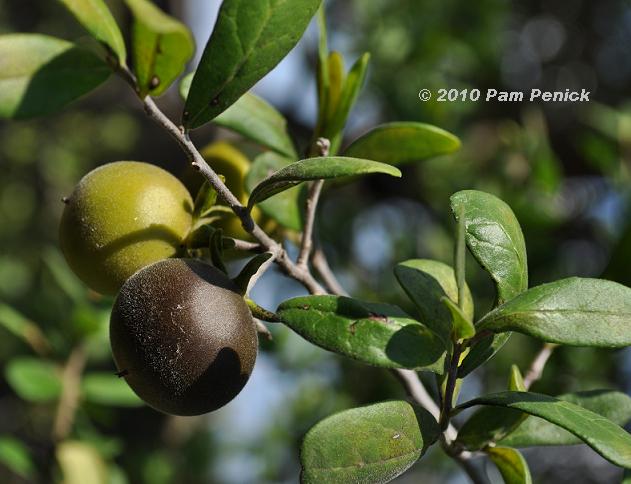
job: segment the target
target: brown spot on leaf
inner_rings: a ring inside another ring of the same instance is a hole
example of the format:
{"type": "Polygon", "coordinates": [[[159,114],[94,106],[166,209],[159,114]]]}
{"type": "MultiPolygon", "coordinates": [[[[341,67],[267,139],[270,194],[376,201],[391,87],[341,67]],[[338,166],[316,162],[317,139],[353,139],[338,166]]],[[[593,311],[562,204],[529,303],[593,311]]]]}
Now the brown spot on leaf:
{"type": "Polygon", "coordinates": [[[389,324],[390,322],[387,316],[381,314],[370,312],[369,315],[368,319],[375,321],[382,322],[382,323],[389,324]]]}

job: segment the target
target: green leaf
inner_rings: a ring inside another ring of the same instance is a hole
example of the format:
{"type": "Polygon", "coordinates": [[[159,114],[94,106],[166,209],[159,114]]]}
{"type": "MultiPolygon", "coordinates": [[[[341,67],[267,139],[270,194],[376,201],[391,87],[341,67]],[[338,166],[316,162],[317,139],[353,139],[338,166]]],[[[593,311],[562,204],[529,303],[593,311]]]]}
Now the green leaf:
{"type": "MultiPolygon", "coordinates": [[[[287,121],[284,116],[266,101],[250,92],[245,92],[236,102],[220,115],[213,119],[213,123],[236,132],[249,139],[282,155],[289,157],[293,161],[297,160],[297,156],[293,142],[287,131],[287,121]]],[[[190,73],[183,78],[180,84],[180,93],[183,99],[187,99],[194,73],[190,73]]]]}
{"type": "Polygon", "coordinates": [[[318,125],[316,128],[316,133],[320,132],[322,125],[325,121],[327,113],[330,82],[328,57],[329,53],[328,47],[325,5],[323,2],[319,9],[316,17],[319,31],[318,48],[317,75],[318,111],[318,125]]]}
{"type": "Polygon", "coordinates": [[[234,284],[240,289],[242,294],[247,294],[251,278],[256,274],[263,264],[264,264],[272,257],[272,253],[267,252],[265,253],[259,254],[252,258],[248,262],[234,279],[234,284]]]}
{"type": "Polygon", "coordinates": [[[213,119],[213,123],[232,130],[251,140],[280,154],[289,157],[293,162],[298,158],[292,141],[287,130],[287,122],[284,116],[271,105],[261,98],[251,93],[246,93],[223,113],[213,119]]]}
{"type": "Polygon", "coordinates": [[[504,345],[510,337],[511,333],[506,333],[492,334],[483,338],[474,345],[459,366],[458,373],[459,378],[463,378],[495,355],[504,345]]]}
{"type": "Polygon", "coordinates": [[[20,441],[8,435],[0,435],[0,462],[11,471],[28,481],[34,481],[35,467],[29,449],[20,441]]]}
{"type": "Polygon", "coordinates": [[[463,425],[458,432],[457,440],[458,444],[471,451],[476,451],[484,448],[490,444],[499,441],[518,427],[529,416],[518,410],[509,408],[483,407],[474,412],[463,425]]]}
{"type": "Polygon", "coordinates": [[[374,173],[382,173],[397,177],[401,177],[401,172],[392,166],[373,161],[361,159],[341,157],[316,157],[295,162],[276,172],[267,178],[254,188],[250,196],[248,206],[249,208],[274,195],[305,181],[324,179],[332,179],[374,173]]]}
{"type": "MultiPolygon", "coordinates": [[[[422,322],[436,333],[446,342],[450,341],[450,336],[452,325],[452,317],[450,312],[441,301],[441,298],[446,296],[455,303],[458,299],[458,291],[454,271],[450,266],[438,261],[423,259],[413,259],[398,264],[395,268],[394,273],[400,284],[419,310],[422,322]]],[[[474,309],[471,293],[467,285],[465,292],[465,298],[464,313],[469,319],[473,319],[474,309]]]]}
{"type": "Polygon", "coordinates": [[[209,247],[212,264],[218,269],[227,274],[227,269],[225,266],[223,259],[223,229],[217,229],[212,232],[209,242],[209,247]]]}
{"type": "Polygon", "coordinates": [[[512,364],[511,367],[511,371],[509,381],[508,389],[511,391],[527,391],[522,375],[517,365],[512,364]]]}
{"type": "Polygon", "coordinates": [[[46,337],[36,324],[11,307],[5,304],[0,302],[0,326],[2,326],[15,336],[21,339],[32,347],[36,352],[45,352],[50,349],[50,345],[46,337]]]}
{"type": "Polygon", "coordinates": [[[188,129],[196,128],[211,120],[224,111],[278,64],[297,43],[301,37],[322,0],[273,0],[252,2],[251,0],[224,0],[218,15],[214,30],[206,46],[191,85],[183,117],[183,124],[188,129]]]}
{"type": "Polygon", "coordinates": [[[532,484],[532,479],[529,468],[526,461],[521,453],[514,449],[506,447],[492,447],[486,451],[492,461],[497,467],[501,474],[505,484],[532,484]]]}
{"type": "Polygon", "coordinates": [[[478,331],[487,330],[495,332],[517,331],[545,341],[567,345],[603,347],[621,347],[631,345],[631,289],[614,282],[605,280],[574,277],[535,287],[491,311],[478,322],[478,331]]]}
{"type": "Polygon", "coordinates": [[[424,454],[425,450],[437,440],[439,433],[438,425],[432,416],[424,409],[416,408],[404,401],[391,401],[347,410],[328,417],[317,424],[307,433],[302,444],[300,458],[302,467],[301,480],[302,484],[347,483],[383,483],[388,482],[405,471],[424,454]]]}
{"type": "MultiPolygon", "coordinates": [[[[344,81],[343,87],[335,110],[326,125],[323,135],[324,137],[332,140],[332,153],[336,153],[341,140],[341,136],[351,111],[355,104],[365,81],[370,55],[369,53],[365,53],[358,59],[349,72],[344,81]]],[[[372,156],[358,156],[358,158],[367,158],[372,159],[372,156]]]]}
{"type": "Polygon", "coordinates": [[[106,4],[103,0],[60,0],[62,4],[66,7],[83,27],[97,40],[107,47],[111,52],[115,54],[120,65],[125,65],[127,57],[124,39],[118,26],[115,20],[106,4]]]}
{"type": "Polygon", "coordinates": [[[458,409],[462,409],[477,405],[486,405],[503,407],[518,410],[542,418],[567,430],[577,436],[603,457],[616,465],[627,468],[631,468],[631,435],[619,426],[604,417],[575,404],[545,395],[525,392],[502,392],[477,398],[459,406],[458,409]]]}
{"type": "Polygon", "coordinates": [[[154,96],[159,96],[172,84],[183,71],[186,64],[191,58],[194,52],[194,41],[188,28],[183,24],[165,13],[148,0],[125,0],[134,17],[132,45],[134,57],[134,69],[137,76],[140,97],[144,98],[147,94],[154,96]]]}
{"type": "Polygon", "coordinates": [[[456,304],[448,297],[444,296],[440,300],[450,312],[452,317],[452,327],[453,339],[458,341],[471,338],[475,335],[476,330],[471,319],[467,317],[457,304],[456,304]]]}
{"type": "Polygon", "coordinates": [[[24,119],[54,112],[94,89],[109,77],[111,70],[104,62],[91,52],[66,41],[39,34],[9,34],[0,36],[0,118],[24,119]]]}
{"type": "Polygon", "coordinates": [[[196,218],[206,217],[210,211],[217,201],[218,194],[208,181],[205,181],[202,185],[197,193],[194,205],[194,214],[196,218]]]}
{"type": "Polygon", "coordinates": [[[457,137],[446,131],[431,125],[414,122],[395,122],[381,125],[368,132],[357,139],[343,151],[344,156],[373,159],[389,164],[396,165],[420,161],[430,158],[454,152],[460,148],[460,142],[457,137]]]}
{"type": "Polygon", "coordinates": [[[59,370],[55,364],[49,361],[34,358],[22,357],[18,357],[9,361],[5,368],[5,377],[7,381],[19,397],[25,400],[36,402],[47,402],[56,400],[61,395],[62,385],[59,370]]]}
{"type": "MultiPolygon", "coordinates": [[[[326,112],[328,116],[324,123],[328,124],[335,113],[336,112],[342,91],[343,85],[345,79],[344,62],[343,56],[338,52],[334,51],[329,53],[327,64],[328,62],[329,81],[326,112]]],[[[327,136],[324,132],[323,136],[327,136]]]]}
{"type": "Polygon", "coordinates": [[[325,295],[300,297],[283,302],[276,311],[282,322],[309,341],[318,346],[371,365],[389,368],[405,368],[442,373],[443,369],[445,347],[438,337],[427,327],[411,318],[398,307],[386,304],[364,302],[346,297],[325,295]]]}
{"type": "MultiPolygon", "coordinates": [[[[303,208],[307,194],[306,186],[302,185],[288,189],[271,197],[264,201],[259,203],[258,206],[264,214],[279,223],[283,226],[292,230],[301,231],[303,227],[303,222],[304,212],[303,208]]],[[[291,164],[293,160],[272,152],[266,152],[255,158],[246,178],[246,186],[249,192],[253,191],[258,184],[275,172],[291,164]]]]}
{"type": "MultiPolygon", "coordinates": [[[[514,447],[544,446],[553,445],[569,445],[578,444],[582,441],[573,434],[541,418],[530,416],[508,435],[498,442],[499,444],[514,447]]],[[[620,426],[626,425],[631,419],[631,397],[623,393],[609,390],[594,390],[582,392],[572,393],[556,396],[557,399],[573,403],[602,416],[620,426]]]]}
{"type": "Polygon", "coordinates": [[[122,377],[120,378],[113,374],[101,372],[94,372],[85,375],[81,383],[81,390],[83,398],[87,401],[93,403],[110,406],[125,407],[135,407],[142,406],[143,403],[130,388],[122,377]]]}
{"type": "Polygon", "coordinates": [[[464,213],[466,232],[466,241],[469,249],[481,266],[490,274],[496,285],[498,305],[513,298],[528,288],[528,274],[526,248],[524,238],[519,223],[510,207],[500,199],[488,193],[472,190],[456,192],[450,199],[452,211],[457,220],[459,211],[463,209],[464,213]]]}

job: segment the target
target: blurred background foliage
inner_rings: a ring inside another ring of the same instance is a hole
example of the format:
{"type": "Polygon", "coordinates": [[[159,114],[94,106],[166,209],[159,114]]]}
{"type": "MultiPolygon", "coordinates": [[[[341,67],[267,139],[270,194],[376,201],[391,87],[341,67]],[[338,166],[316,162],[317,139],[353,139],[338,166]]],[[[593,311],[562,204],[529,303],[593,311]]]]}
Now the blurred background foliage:
{"type": "MultiPolygon", "coordinates": [[[[631,153],[631,5],[626,1],[529,1],[328,0],[330,44],[350,62],[367,50],[372,56],[367,85],[349,123],[347,142],[381,121],[412,120],[435,124],[459,135],[464,145],[458,154],[405,167],[403,180],[375,177],[327,190],[320,211],[318,235],[344,287],[357,297],[393,302],[414,313],[390,271],[395,263],[415,256],[451,261],[452,247],[448,196],[457,189],[474,188],[493,192],[514,208],[526,236],[532,285],[569,275],[603,276],[631,285],[630,161],[631,153]],[[584,88],[592,92],[589,104],[552,104],[418,101],[417,91],[442,87],[516,90],[584,88]]],[[[62,207],[60,200],[94,166],[120,159],[144,160],[163,166],[192,186],[199,181],[189,172],[177,146],[145,118],[132,92],[116,78],[94,93],[59,114],[38,120],[0,124],[0,440],[0,482],[142,483],[234,483],[297,482],[297,445],[308,427],[338,409],[404,395],[389,373],[363,366],[318,350],[283,328],[272,328],[274,341],[265,341],[251,382],[236,400],[218,412],[197,419],[168,417],[143,406],[117,377],[109,350],[107,322],[112,301],[87,291],[68,270],[57,248],[57,227],[62,207]]],[[[607,386],[631,392],[631,352],[576,348],[558,349],[534,390],[552,394],[607,386]]],[[[308,141],[315,117],[315,29],[311,29],[296,50],[256,90],[284,111],[298,140],[308,141]]],[[[525,453],[538,482],[611,482],[620,472],[583,446],[560,449],[532,449],[525,453]]],[[[57,3],[43,0],[0,0],[0,32],[42,32],[79,41],[86,36],[57,3]]],[[[540,344],[515,334],[494,360],[467,379],[461,398],[504,388],[510,363],[516,362],[524,372],[540,344]]],[[[155,2],[193,27],[199,46],[206,42],[219,1],[162,1],[155,2]]],[[[464,482],[461,473],[439,453],[433,451],[397,482],[464,482]]],[[[252,296],[269,308],[303,290],[273,272],[261,281],[252,296]]],[[[494,289],[471,259],[467,273],[480,312],[491,305],[494,289]]],[[[194,133],[199,145],[232,136],[211,127],[194,133]]],[[[175,118],[182,106],[175,92],[169,92],[160,101],[175,118]]],[[[110,3],[124,29],[131,19],[119,0],[110,3]]]]}

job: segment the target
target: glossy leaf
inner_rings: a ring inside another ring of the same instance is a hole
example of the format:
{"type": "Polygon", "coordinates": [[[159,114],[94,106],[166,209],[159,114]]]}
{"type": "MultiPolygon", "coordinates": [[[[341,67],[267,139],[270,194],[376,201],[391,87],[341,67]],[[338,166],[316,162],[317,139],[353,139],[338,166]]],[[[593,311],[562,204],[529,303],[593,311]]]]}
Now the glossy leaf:
{"type": "MultiPolygon", "coordinates": [[[[441,262],[427,259],[413,259],[398,264],[394,269],[395,276],[406,293],[415,304],[419,310],[422,322],[430,328],[446,342],[450,341],[451,325],[451,313],[440,300],[446,296],[455,303],[458,299],[458,291],[454,272],[451,267],[441,262]]],[[[464,313],[469,319],[473,318],[474,310],[471,293],[467,285],[465,292],[465,298],[464,313]]]]}
{"type": "Polygon", "coordinates": [[[184,126],[189,129],[199,127],[222,113],[279,63],[296,44],[301,37],[322,0],[272,0],[261,2],[253,2],[249,0],[223,0],[213,32],[206,46],[192,83],[186,103],[183,121],[184,126]]]}
{"type": "Polygon", "coordinates": [[[470,401],[458,407],[461,409],[470,407],[474,405],[488,405],[518,410],[542,418],[567,430],[577,436],[603,457],[616,465],[627,468],[631,468],[631,435],[622,428],[604,417],[575,404],[545,395],[525,392],[504,392],[484,396],[470,401]]]}
{"type": "MultiPolygon", "coordinates": [[[[285,227],[297,231],[301,231],[303,227],[304,208],[304,204],[306,197],[306,185],[301,185],[296,187],[290,188],[269,198],[257,205],[263,213],[285,227]]],[[[250,192],[262,181],[275,172],[291,164],[293,160],[272,152],[267,152],[258,156],[253,162],[250,170],[246,178],[246,187],[250,192]]]]}
{"type": "Polygon", "coordinates": [[[38,34],[9,34],[0,36],[0,118],[8,118],[23,119],[52,113],[94,89],[106,80],[111,72],[110,68],[93,53],[64,40],[38,34]]]}
{"type": "Polygon", "coordinates": [[[62,388],[62,384],[60,376],[60,372],[56,365],[49,361],[35,358],[23,357],[19,357],[9,361],[5,368],[5,376],[7,381],[19,397],[25,400],[35,402],[47,402],[55,400],[60,396],[62,388]]]}
{"type": "Polygon", "coordinates": [[[177,78],[183,71],[186,64],[191,58],[194,52],[194,41],[188,28],[183,24],[165,13],[148,0],[125,0],[134,17],[133,37],[134,70],[136,74],[139,88],[139,95],[142,99],[147,95],[158,96],[164,92],[177,78]]]}
{"type": "Polygon", "coordinates": [[[517,331],[545,341],[567,345],[603,347],[621,347],[631,345],[631,289],[611,281],[585,278],[568,278],[533,288],[493,310],[478,322],[478,330],[488,330],[496,332],[517,331]]]}
{"type": "MultiPolygon", "coordinates": [[[[511,433],[498,442],[499,444],[514,447],[544,446],[553,445],[570,445],[582,443],[580,439],[573,434],[556,425],[538,417],[530,416],[511,433]]],[[[623,393],[609,390],[594,390],[582,392],[572,393],[556,396],[557,399],[573,403],[602,416],[620,426],[625,426],[631,419],[631,397],[623,393]]]]}
{"type": "Polygon", "coordinates": [[[267,261],[272,257],[271,253],[268,252],[259,254],[252,258],[248,262],[234,279],[235,285],[240,289],[242,294],[248,293],[250,282],[252,278],[267,261]]]}
{"type": "Polygon", "coordinates": [[[493,357],[504,345],[510,337],[511,333],[504,333],[492,334],[483,338],[473,346],[460,365],[458,371],[458,377],[463,378],[471,372],[493,357]]]}
{"type": "Polygon", "coordinates": [[[404,401],[391,401],[347,410],[331,416],[316,424],[306,435],[302,444],[300,458],[302,467],[301,482],[305,484],[317,484],[351,482],[387,483],[405,471],[437,440],[439,433],[438,425],[432,416],[424,409],[416,408],[404,401]]]}
{"type": "Polygon", "coordinates": [[[486,451],[492,461],[497,467],[501,474],[505,484],[532,484],[532,479],[528,465],[522,454],[518,451],[514,449],[506,447],[492,447],[486,451]]]}
{"type": "Polygon", "coordinates": [[[4,435],[0,435],[0,463],[14,473],[28,481],[33,481],[35,473],[35,466],[29,450],[21,441],[10,436],[4,435]]]}
{"type": "Polygon", "coordinates": [[[401,177],[401,172],[392,166],[368,160],[342,157],[318,157],[303,160],[293,163],[274,173],[256,186],[250,195],[249,208],[269,198],[274,195],[305,181],[340,178],[375,173],[382,173],[397,177],[401,177]]]}
{"type": "Polygon", "coordinates": [[[459,211],[463,208],[465,221],[467,246],[481,266],[490,274],[496,285],[497,291],[497,302],[500,304],[516,296],[528,288],[528,278],[527,259],[525,242],[519,223],[510,207],[500,199],[488,193],[472,190],[456,192],[450,199],[452,211],[457,220],[459,211]]]}
{"type": "Polygon", "coordinates": [[[63,5],[70,11],[81,25],[97,40],[106,46],[112,52],[116,55],[119,62],[123,66],[126,62],[126,49],[124,40],[120,30],[115,20],[106,4],[103,0],[60,0],[63,5]]]}
{"type": "Polygon", "coordinates": [[[528,415],[518,410],[510,408],[484,407],[478,409],[467,419],[458,432],[457,442],[465,448],[472,451],[481,450],[491,443],[499,441],[522,424],[528,415]]]}
{"type": "Polygon", "coordinates": [[[39,329],[38,325],[31,321],[13,308],[5,304],[0,302],[0,325],[14,335],[30,345],[36,351],[41,352],[45,352],[50,349],[50,345],[44,333],[39,329]]]}
{"type": "Polygon", "coordinates": [[[136,395],[127,384],[124,379],[110,373],[95,372],[87,374],[82,380],[81,385],[82,397],[89,402],[103,405],[123,407],[135,407],[142,406],[143,402],[136,395]]]}
{"type": "MultiPolygon", "coordinates": [[[[298,158],[292,140],[287,131],[287,121],[284,116],[265,100],[248,91],[223,113],[213,119],[213,123],[236,132],[262,146],[269,148],[282,155],[289,157],[293,162],[298,158]]],[[[186,100],[194,73],[189,73],[180,84],[180,93],[183,99],[186,100]]]]}
{"type": "Polygon", "coordinates": [[[343,151],[344,156],[373,159],[389,164],[396,165],[420,161],[430,158],[451,153],[460,148],[460,142],[458,138],[445,130],[426,124],[414,122],[395,122],[381,125],[368,132],[357,139],[343,151]]]}
{"type": "Polygon", "coordinates": [[[462,340],[470,338],[474,336],[476,332],[475,327],[472,322],[458,305],[449,298],[445,296],[440,299],[441,301],[450,312],[452,317],[452,332],[454,340],[462,340]]]}
{"type": "Polygon", "coordinates": [[[318,346],[371,365],[389,368],[406,368],[419,370],[423,369],[439,373],[443,371],[445,347],[438,337],[427,327],[411,318],[399,308],[391,305],[365,302],[345,297],[327,295],[299,297],[283,302],[276,311],[282,322],[309,341],[318,346]]]}

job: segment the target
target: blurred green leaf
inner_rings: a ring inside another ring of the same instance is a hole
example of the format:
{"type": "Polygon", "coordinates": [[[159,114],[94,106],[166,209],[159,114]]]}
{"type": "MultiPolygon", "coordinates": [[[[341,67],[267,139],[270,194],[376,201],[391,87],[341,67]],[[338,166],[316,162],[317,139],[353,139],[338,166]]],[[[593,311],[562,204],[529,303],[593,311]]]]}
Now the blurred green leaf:
{"type": "Polygon", "coordinates": [[[284,116],[271,105],[261,98],[251,93],[246,93],[221,114],[213,119],[213,123],[236,132],[249,139],[280,154],[289,157],[293,162],[298,158],[292,141],[287,130],[287,122],[284,116]]]}
{"type": "Polygon", "coordinates": [[[132,45],[134,57],[134,70],[136,74],[139,88],[139,96],[143,99],[147,94],[158,96],[164,92],[183,71],[186,64],[191,58],[194,52],[194,41],[188,28],[183,24],[165,13],[148,0],[125,0],[134,17],[132,45]]]}
{"type": "Polygon", "coordinates": [[[319,6],[322,0],[291,0],[263,2],[253,2],[249,0],[223,0],[213,32],[206,46],[197,70],[192,82],[183,117],[183,125],[189,129],[198,127],[214,118],[230,106],[281,61],[298,42],[319,6]]]}
{"type": "Polygon", "coordinates": [[[252,191],[249,199],[248,206],[250,208],[272,196],[305,181],[340,178],[373,173],[381,173],[397,177],[401,177],[401,172],[396,168],[386,164],[368,160],[342,157],[316,157],[295,162],[274,173],[256,186],[252,191]]]}
{"type": "Polygon", "coordinates": [[[474,336],[476,332],[475,326],[469,317],[461,310],[459,306],[452,301],[449,297],[443,296],[440,300],[443,305],[450,311],[452,318],[452,327],[453,339],[458,341],[459,340],[468,339],[474,336]]]}
{"type": "Polygon", "coordinates": [[[481,266],[490,274],[496,285],[498,304],[502,303],[513,298],[528,288],[528,274],[526,248],[524,238],[519,223],[510,207],[504,202],[493,195],[484,192],[472,190],[464,190],[456,193],[450,197],[452,212],[457,220],[459,209],[463,210],[465,221],[467,246],[481,266]]]}
{"type": "Polygon", "coordinates": [[[106,4],[103,0],[60,0],[63,5],[70,11],[81,25],[97,40],[106,46],[115,54],[120,65],[126,64],[126,51],[124,39],[118,26],[115,20],[106,4]]]}
{"type": "Polygon", "coordinates": [[[42,260],[50,272],[58,286],[77,304],[86,302],[86,288],[79,279],[69,267],[58,248],[48,247],[42,251],[42,260]]]}
{"type": "Polygon", "coordinates": [[[143,403],[130,388],[122,377],[120,378],[113,374],[101,372],[93,372],[85,375],[81,383],[81,390],[83,398],[87,401],[93,403],[111,406],[126,407],[135,407],[142,406],[143,403]]]}
{"type": "Polygon", "coordinates": [[[23,399],[34,402],[47,402],[56,400],[60,396],[62,389],[62,384],[58,367],[52,362],[40,359],[25,357],[18,357],[9,361],[5,367],[5,378],[17,395],[23,399]]]}
{"type": "Polygon", "coordinates": [[[478,331],[489,330],[495,332],[517,331],[547,342],[579,346],[610,347],[621,347],[631,345],[631,332],[628,327],[631,316],[631,289],[614,282],[605,280],[574,277],[560,280],[533,288],[491,311],[478,322],[478,331]]]}
{"type": "Polygon", "coordinates": [[[624,470],[624,471],[622,479],[621,484],[631,484],[631,470],[628,469],[624,470]]]}
{"type": "Polygon", "coordinates": [[[532,484],[532,479],[528,465],[522,454],[518,451],[514,449],[505,447],[492,447],[486,450],[490,458],[497,467],[501,474],[505,484],[532,484]]]}
{"type": "Polygon", "coordinates": [[[545,395],[525,392],[503,392],[488,395],[474,399],[458,407],[460,409],[468,408],[475,405],[487,405],[518,410],[542,418],[567,430],[575,435],[606,459],[616,465],[626,468],[631,468],[631,435],[618,425],[604,417],[575,404],[545,395]]]}
{"type": "Polygon", "coordinates": [[[277,313],[283,323],[312,343],[323,348],[357,360],[366,364],[389,368],[405,368],[443,373],[445,347],[439,338],[427,327],[411,318],[398,307],[386,304],[364,302],[346,297],[326,295],[299,297],[284,302],[279,306],[277,313]]]}
{"type": "Polygon", "coordinates": [[[211,259],[213,265],[218,269],[227,274],[227,270],[223,260],[223,229],[217,229],[212,232],[209,242],[209,246],[211,259]]]}
{"type": "MultiPolygon", "coordinates": [[[[458,138],[450,133],[437,127],[426,124],[414,122],[395,122],[381,125],[368,132],[357,139],[343,151],[344,156],[372,159],[393,165],[397,165],[420,161],[437,156],[452,153],[460,148],[460,142],[458,138]]],[[[367,57],[364,62],[368,62],[367,57]]]]}
{"type": "Polygon", "coordinates": [[[0,435],[0,462],[12,472],[29,481],[34,479],[35,471],[35,467],[29,449],[20,441],[8,435],[0,435]]]}
{"type": "Polygon", "coordinates": [[[330,122],[337,109],[340,98],[345,77],[343,56],[338,52],[334,51],[329,53],[327,61],[328,66],[329,80],[326,112],[327,114],[326,125],[330,122]]]}
{"type": "Polygon", "coordinates": [[[65,441],[58,444],[56,451],[56,456],[63,476],[62,480],[63,484],[109,484],[109,476],[107,465],[96,449],[87,443],[79,441],[65,441]]]}
{"type": "Polygon", "coordinates": [[[511,391],[527,391],[522,375],[517,365],[512,364],[511,367],[509,382],[508,389],[511,391]]]}
{"type": "MultiPolygon", "coordinates": [[[[582,443],[580,439],[568,431],[541,418],[531,416],[508,435],[498,442],[499,444],[514,447],[521,447],[555,445],[570,445],[582,443]]],[[[557,399],[573,403],[602,416],[620,426],[626,425],[631,419],[631,397],[623,393],[610,390],[594,390],[582,392],[570,393],[557,396],[557,399]]]]}
{"type": "MultiPolygon", "coordinates": [[[[452,320],[450,312],[441,301],[441,297],[448,297],[455,303],[458,299],[458,291],[454,272],[451,267],[441,262],[427,259],[414,259],[397,264],[394,270],[395,275],[400,284],[419,310],[422,322],[440,336],[445,342],[449,342],[452,325],[452,320]]],[[[474,314],[473,300],[468,286],[466,286],[465,293],[464,314],[471,319],[474,314]]]]}
{"type": "Polygon", "coordinates": [[[47,353],[50,349],[50,345],[46,337],[40,329],[37,324],[33,322],[11,307],[6,304],[0,302],[0,326],[2,326],[14,335],[21,339],[32,347],[35,352],[42,353],[47,353]]]}
{"type": "Polygon", "coordinates": [[[104,62],[91,52],[64,40],[38,34],[9,34],[0,36],[0,118],[24,119],[52,113],[94,89],[105,81],[111,73],[110,68],[104,62]]]}
{"type": "Polygon", "coordinates": [[[216,203],[218,194],[208,181],[205,181],[200,188],[196,196],[194,207],[194,215],[198,218],[202,217],[207,216],[210,210],[216,203]]]}
{"type": "MultiPolygon", "coordinates": [[[[304,200],[306,196],[306,187],[303,185],[288,189],[258,204],[259,207],[264,214],[276,221],[283,226],[292,230],[301,231],[303,226],[303,210],[304,200]]],[[[275,172],[291,164],[293,160],[272,152],[267,152],[260,155],[254,160],[246,178],[246,187],[250,192],[261,182],[266,178],[275,172]]]]}
{"type": "Polygon", "coordinates": [[[424,409],[416,408],[404,401],[391,401],[347,410],[331,416],[319,422],[306,435],[302,444],[300,457],[302,467],[301,482],[305,484],[317,483],[366,482],[376,483],[388,482],[404,472],[422,456],[426,449],[437,440],[439,433],[438,425],[432,416],[424,409]]]}

